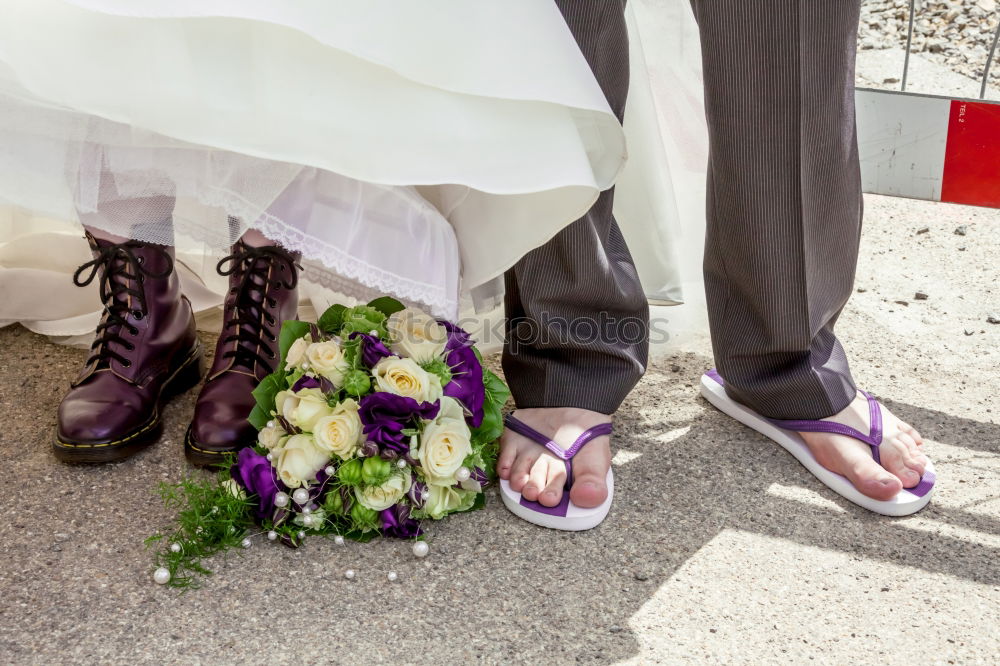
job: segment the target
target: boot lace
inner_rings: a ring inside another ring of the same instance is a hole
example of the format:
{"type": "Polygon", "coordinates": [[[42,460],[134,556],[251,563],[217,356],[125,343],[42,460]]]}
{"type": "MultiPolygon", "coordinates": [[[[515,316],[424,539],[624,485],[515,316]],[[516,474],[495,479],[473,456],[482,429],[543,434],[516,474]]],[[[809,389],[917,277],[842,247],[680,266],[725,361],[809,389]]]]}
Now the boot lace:
{"type": "Polygon", "coordinates": [[[252,247],[239,242],[232,254],[223,258],[217,265],[217,271],[225,277],[235,273],[240,276],[240,284],[230,292],[236,294],[232,315],[224,324],[226,329],[234,328],[235,332],[223,339],[223,343],[236,342],[235,348],[225,352],[222,358],[234,358],[233,366],[239,365],[251,370],[259,363],[270,374],[274,370],[276,356],[274,345],[276,337],[263,323],[272,326],[276,323],[275,318],[266,310],[266,306],[273,307],[278,303],[270,294],[283,288],[291,290],[297,287],[297,265],[293,257],[281,248],[276,246],[252,247]],[[267,275],[272,266],[277,267],[269,280],[267,275]]]}
{"type": "Polygon", "coordinates": [[[98,368],[107,367],[113,359],[126,367],[131,367],[131,361],[110,348],[111,343],[117,343],[129,351],[135,350],[134,344],[122,337],[122,331],[127,329],[132,336],[137,335],[139,330],[126,319],[130,313],[135,320],[142,320],[148,311],[144,290],[139,286],[147,277],[155,279],[168,277],[173,269],[173,260],[167,252],[161,250],[166,261],[166,268],[160,272],[153,271],[144,266],[144,258],[135,254],[135,249],[155,247],[133,241],[109,245],[97,250],[95,258],[79,267],[74,274],[73,283],[80,287],[88,286],[100,274],[100,296],[105,308],[101,323],[97,326],[95,339],[91,346],[91,356],[87,359],[86,366],[96,361],[98,368]]]}

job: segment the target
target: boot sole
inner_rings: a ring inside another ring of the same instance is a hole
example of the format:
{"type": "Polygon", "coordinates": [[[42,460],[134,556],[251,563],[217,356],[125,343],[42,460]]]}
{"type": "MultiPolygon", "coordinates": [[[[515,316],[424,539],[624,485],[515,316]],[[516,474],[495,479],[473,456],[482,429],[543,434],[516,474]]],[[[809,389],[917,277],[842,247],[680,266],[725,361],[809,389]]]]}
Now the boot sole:
{"type": "Polygon", "coordinates": [[[58,431],[53,446],[54,457],[63,462],[77,464],[92,464],[112,462],[123,460],[146,448],[160,437],[162,430],[161,409],[168,401],[196,386],[202,379],[205,369],[204,353],[200,342],[196,342],[195,346],[183,362],[164,383],[157,398],[153,413],[148,421],[124,437],[99,442],[67,441],[59,436],[58,431]]]}
{"type": "Polygon", "coordinates": [[[220,466],[228,462],[226,456],[238,453],[240,449],[224,450],[214,450],[200,447],[193,438],[192,433],[192,427],[189,426],[185,436],[184,448],[185,456],[189,463],[195,466],[205,468],[211,468],[220,466]]]}

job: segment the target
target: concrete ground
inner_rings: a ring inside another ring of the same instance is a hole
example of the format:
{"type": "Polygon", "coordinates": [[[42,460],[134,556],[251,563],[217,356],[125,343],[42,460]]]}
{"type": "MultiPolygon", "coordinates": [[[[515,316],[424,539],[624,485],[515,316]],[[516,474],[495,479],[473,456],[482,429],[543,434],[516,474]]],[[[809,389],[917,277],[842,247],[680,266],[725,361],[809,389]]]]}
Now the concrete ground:
{"type": "Polygon", "coordinates": [[[389,540],[340,547],[315,539],[298,552],[267,544],[214,562],[216,574],[201,589],[182,594],[154,585],[143,538],[172,520],[154,494],[155,484],[192,474],[180,447],[195,395],[189,392],[165,409],[166,432],[158,444],[122,465],[71,468],[55,461],[49,450],[58,402],[85,355],[15,327],[0,330],[0,455],[6,462],[0,535],[0,662],[7,663],[534,663],[702,663],[995,663],[1000,650],[1000,545],[1000,326],[985,322],[1000,306],[996,267],[1000,243],[1000,212],[870,197],[856,294],[839,324],[860,384],[886,398],[888,406],[923,430],[939,473],[939,491],[929,508],[910,518],[888,520],[855,507],[823,488],[780,448],[712,409],[696,394],[697,377],[712,364],[705,335],[687,335],[677,344],[660,346],[651,369],[620,412],[616,442],[617,498],[612,513],[600,528],[576,535],[542,530],[514,519],[492,490],[486,510],[430,525],[431,556],[417,561],[404,543],[389,540]],[[359,572],[352,582],[341,577],[347,567],[359,572]],[[386,582],[389,570],[399,572],[399,582],[386,582]]]}

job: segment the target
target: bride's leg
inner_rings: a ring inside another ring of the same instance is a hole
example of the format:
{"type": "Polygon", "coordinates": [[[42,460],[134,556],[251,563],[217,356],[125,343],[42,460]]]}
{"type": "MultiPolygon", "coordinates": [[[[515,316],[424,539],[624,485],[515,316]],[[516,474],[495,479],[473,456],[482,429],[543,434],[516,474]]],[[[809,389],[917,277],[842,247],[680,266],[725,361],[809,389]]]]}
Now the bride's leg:
{"type": "MultiPolygon", "coordinates": [[[[255,404],[252,392],[259,382],[276,368],[278,355],[277,338],[283,321],[297,318],[298,304],[298,255],[283,248],[257,228],[250,228],[244,232],[220,264],[220,272],[229,277],[229,287],[224,304],[223,328],[216,343],[214,360],[208,378],[197,400],[194,415],[185,439],[185,452],[189,461],[200,466],[214,465],[225,460],[224,456],[254,443],[257,431],[246,421],[255,404]]],[[[266,214],[267,219],[289,219],[293,216],[308,213],[315,197],[309,170],[305,170],[277,199],[266,214]]],[[[266,226],[263,219],[257,221],[257,226],[266,226]]]]}
{"type": "Polygon", "coordinates": [[[174,266],[172,246],[145,242],[141,239],[170,237],[170,216],[174,199],[169,196],[134,198],[122,197],[114,190],[111,176],[103,174],[96,206],[80,211],[94,258],[79,269],[73,280],[81,287],[99,279],[104,309],[86,365],[60,404],[54,454],[66,462],[104,462],[126,458],[157,439],[160,428],[160,408],[166,399],[199,382],[201,374],[201,354],[190,304],[182,297],[174,266]],[[107,229],[130,230],[129,238],[110,233],[107,229]]]}
{"type": "MultiPolygon", "coordinates": [[[[586,429],[611,421],[611,416],[644,372],[648,348],[648,305],[627,247],[612,214],[613,191],[606,191],[588,213],[520,261],[506,276],[507,341],[503,360],[504,370],[518,408],[516,416],[566,448],[586,429]]],[[[622,2],[589,3],[561,0],[560,6],[611,105],[621,120],[628,87],[628,43],[622,2]]],[[[566,465],[530,440],[507,429],[503,436],[498,471],[525,498],[552,507],[562,500],[566,465]]],[[[600,437],[587,444],[573,460],[574,479],[569,496],[580,507],[598,507],[607,497],[606,477],[611,458],[609,437],[600,437]]]]}

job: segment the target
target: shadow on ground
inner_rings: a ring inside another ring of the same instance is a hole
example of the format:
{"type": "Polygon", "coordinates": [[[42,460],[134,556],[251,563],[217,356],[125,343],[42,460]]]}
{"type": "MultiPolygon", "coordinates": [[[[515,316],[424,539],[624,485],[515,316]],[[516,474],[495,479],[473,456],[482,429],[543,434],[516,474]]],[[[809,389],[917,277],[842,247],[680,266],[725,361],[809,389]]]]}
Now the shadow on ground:
{"type": "MultiPolygon", "coordinates": [[[[711,361],[696,355],[676,356],[655,365],[624,407],[618,423],[617,501],[606,524],[588,533],[558,533],[527,525],[507,513],[494,493],[486,510],[430,526],[431,556],[422,561],[412,557],[405,543],[389,541],[341,546],[315,540],[299,552],[259,543],[245,554],[215,561],[216,573],[202,589],[182,594],[153,585],[143,539],[172,518],[155,497],[155,485],[192,473],[182,458],[182,438],[194,401],[193,391],[167,407],[163,440],[134,459],[111,467],[70,467],[56,463],[49,450],[57,404],[85,353],[53,345],[18,327],[0,330],[0,397],[5,408],[0,420],[0,453],[8,463],[2,486],[6,500],[0,532],[5,554],[0,583],[3,598],[0,652],[13,662],[107,661],[116,663],[234,661],[252,663],[488,661],[609,662],[637,656],[640,643],[630,620],[674,573],[723,530],[738,530],[999,586],[998,549],[937,533],[916,531],[858,509],[821,488],[782,450],[711,409],[697,395],[697,378],[711,361]],[[802,502],[775,491],[776,486],[815,488],[819,502],[802,502]],[[341,577],[347,567],[359,571],[354,582],[341,577]],[[385,581],[389,570],[399,571],[399,583],[385,581]]],[[[910,405],[889,403],[903,418],[922,424],[928,437],[974,452],[998,452],[1000,426],[962,419],[910,405]]],[[[1000,523],[988,516],[932,505],[920,516],[954,526],[1000,535],[1000,523]]],[[[939,462],[939,474],[947,484],[948,466],[939,462]]],[[[754,558],[775,558],[774,553],[758,552],[754,558]]]]}

